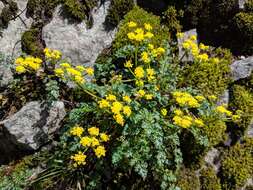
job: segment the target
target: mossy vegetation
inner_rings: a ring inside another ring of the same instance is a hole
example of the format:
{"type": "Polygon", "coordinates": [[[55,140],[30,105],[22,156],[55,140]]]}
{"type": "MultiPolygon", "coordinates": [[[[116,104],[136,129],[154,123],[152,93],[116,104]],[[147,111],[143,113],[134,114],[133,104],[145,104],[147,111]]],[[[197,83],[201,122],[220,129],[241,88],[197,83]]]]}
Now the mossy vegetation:
{"type": "Polygon", "coordinates": [[[200,190],[219,190],[223,189],[221,187],[220,180],[217,176],[213,168],[212,167],[208,167],[203,169],[200,171],[200,182],[201,186],[200,190]]]}
{"type": "Polygon", "coordinates": [[[177,184],[177,186],[181,188],[181,190],[195,190],[200,189],[200,181],[194,170],[191,170],[186,168],[182,168],[180,171],[180,173],[178,177],[177,184]]]}
{"type": "Polygon", "coordinates": [[[134,6],[134,0],[111,0],[111,3],[109,8],[108,13],[106,17],[106,23],[107,23],[113,26],[117,26],[119,23],[124,17],[134,6]]]}
{"type": "Polygon", "coordinates": [[[165,40],[171,39],[170,38],[170,34],[168,29],[166,26],[162,26],[160,21],[160,17],[159,17],[147,12],[143,9],[137,6],[135,6],[125,17],[120,26],[119,32],[116,35],[115,39],[113,43],[113,49],[115,50],[120,48],[129,43],[129,39],[127,37],[127,33],[131,30],[127,27],[127,23],[131,21],[137,22],[136,23],[141,27],[145,24],[143,23],[148,23],[152,25],[153,27],[153,32],[155,36],[152,40],[153,44],[158,46],[159,45],[165,40]]]}
{"type": "Polygon", "coordinates": [[[7,0],[9,1],[3,1],[4,5],[4,9],[3,7],[1,14],[0,15],[0,28],[6,28],[8,26],[9,22],[10,21],[15,18],[16,14],[17,16],[18,8],[17,3],[11,0],[7,0]]]}
{"type": "Polygon", "coordinates": [[[245,86],[238,85],[234,85],[231,90],[232,93],[231,94],[230,108],[236,110],[240,110],[243,112],[241,120],[238,124],[234,129],[234,133],[239,136],[242,136],[244,132],[249,126],[253,118],[253,92],[251,88],[251,90],[246,88],[245,86]]]}
{"type": "Polygon", "coordinates": [[[241,188],[250,177],[252,176],[253,172],[253,139],[251,138],[246,138],[243,142],[239,142],[235,145],[224,152],[223,158],[221,162],[221,169],[220,173],[222,177],[221,180],[222,178],[223,189],[228,190],[233,190],[241,188]]]}
{"type": "Polygon", "coordinates": [[[197,63],[191,63],[185,68],[184,73],[182,79],[182,85],[189,85],[200,90],[205,96],[209,96],[211,94],[218,96],[218,97],[223,94],[225,90],[228,86],[231,81],[230,73],[230,69],[229,65],[230,65],[232,60],[232,56],[230,52],[229,51],[224,49],[219,48],[214,52],[215,56],[215,57],[219,57],[221,58],[219,62],[215,63],[209,63],[207,62],[199,64],[197,63]]]}

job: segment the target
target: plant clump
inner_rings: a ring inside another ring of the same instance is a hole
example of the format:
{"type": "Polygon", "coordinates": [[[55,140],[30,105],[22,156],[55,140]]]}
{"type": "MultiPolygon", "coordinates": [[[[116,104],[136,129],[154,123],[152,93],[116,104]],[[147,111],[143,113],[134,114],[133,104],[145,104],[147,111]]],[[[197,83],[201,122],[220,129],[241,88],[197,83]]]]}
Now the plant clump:
{"type": "Polygon", "coordinates": [[[199,189],[204,190],[220,190],[222,189],[221,185],[220,180],[217,176],[213,168],[212,167],[208,167],[203,169],[200,171],[200,180],[201,188],[199,189]]]}
{"type": "Polygon", "coordinates": [[[182,168],[180,171],[180,172],[177,183],[178,187],[180,187],[181,190],[193,190],[200,189],[200,185],[201,185],[200,181],[194,170],[191,170],[186,168],[182,168]]]}
{"type": "Polygon", "coordinates": [[[18,8],[17,3],[11,0],[7,0],[9,1],[4,1],[4,5],[5,5],[0,15],[0,28],[6,28],[8,27],[8,23],[13,19],[14,19],[18,12],[18,8]]]}

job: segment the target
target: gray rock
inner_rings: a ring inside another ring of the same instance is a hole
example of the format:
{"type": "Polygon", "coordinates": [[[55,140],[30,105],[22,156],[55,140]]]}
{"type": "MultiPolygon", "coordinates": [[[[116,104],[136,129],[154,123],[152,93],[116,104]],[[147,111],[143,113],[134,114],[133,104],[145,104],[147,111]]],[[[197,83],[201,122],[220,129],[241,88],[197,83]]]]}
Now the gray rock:
{"type": "MultiPolygon", "coordinates": [[[[193,35],[197,36],[197,30],[195,29],[191,29],[191,30],[184,32],[184,37],[182,39],[178,39],[179,56],[179,58],[181,58],[183,57],[182,61],[193,61],[193,56],[191,55],[187,56],[189,57],[184,56],[185,54],[185,52],[182,47],[183,42],[191,36],[193,35]]],[[[197,44],[197,41],[196,42],[197,44]]]]}
{"type": "Polygon", "coordinates": [[[108,0],[105,5],[93,10],[92,14],[94,19],[94,24],[91,29],[87,29],[85,22],[78,24],[70,24],[67,20],[62,18],[60,12],[60,7],[58,7],[54,13],[53,20],[47,25],[43,29],[43,39],[45,40],[47,47],[60,50],[63,54],[64,58],[70,61],[75,65],[79,64],[81,65],[85,64],[91,66],[93,65],[97,57],[103,49],[109,46],[113,40],[116,32],[116,30],[108,32],[105,28],[103,24],[105,20],[109,6],[110,2],[108,0]]]}
{"type": "Polygon", "coordinates": [[[13,74],[11,70],[11,60],[6,57],[0,52],[0,88],[3,87],[8,86],[6,85],[10,84],[13,79],[13,74]]]}
{"type": "Polygon", "coordinates": [[[27,0],[15,0],[13,1],[17,2],[19,10],[20,18],[19,17],[14,20],[10,21],[10,22],[7,29],[4,29],[2,32],[2,38],[0,35],[0,44],[1,44],[0,48],[0,52],[2,52],[6,55],[11,55],[18,56],[21,52],[21,44],[20,42],[23,32],[30,28],[32,21],[32,19],[28,19],[25,14],[26,11],[25,11],[21,14],[20,14],[22,10],[23,10],[26,8],[27,0]]]}
{"type": "Polygon", "coordinates": [[[215,148],[211,148],[213,149],[209,150],[204,158],[205,161],[207,165],[209,165],[213,167],[216,173],[220,172],[219,171],[220,166],[221,166],[220,162],[218,158],[219,158],[220,154],[219,150],[215,148]]]}
{"type": "Polygon", "coordinates": [[[247,1],[248,0],[240,0],[238,1],[239,7],[240,9],[244,9],[244,6],[247,1]]]}
{"type": "Polygon", "coordinates": [[[246,78],[250,76],[253,70],[253,56],[249,57],[245,59],[236,61],[233,63],[232,63],[230,67],[231,67],[232,75],[233,80],[236,81],[240,79],[246,78]]]}
{"type": "Polygon", "coordinates": [[[246,132],[246,136],[249,137],[253,138],[253,118],[251,122],[251,123],[246,132]]]}
{"type": "Polygon", "coordinates": [[[42,103],[36,101],[28,103],[19,111],[5,120],[0,123],[0,163],[6,162],[11,160],[18,156],[34,151],[40,148],[44,145],[49,141],[51,136],[60,126],[60,122],[62,121],[66,114],[63,102],[55,102],[50,109],[42,103]]]}
{"type": "Polygon", "coordinates": [[[228,105],[229,101],[229,90],[225,90],[225,91],[219,98],[219,100],[217,104],[220,105],[224,104],[228,105]]]}

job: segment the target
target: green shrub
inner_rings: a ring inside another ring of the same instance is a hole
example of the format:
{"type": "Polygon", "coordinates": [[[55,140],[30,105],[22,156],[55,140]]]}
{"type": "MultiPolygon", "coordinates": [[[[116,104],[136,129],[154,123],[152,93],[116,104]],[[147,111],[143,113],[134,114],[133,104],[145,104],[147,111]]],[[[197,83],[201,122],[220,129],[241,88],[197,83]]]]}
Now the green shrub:
{"type": "Polygon", "coordinates": [[[177,11],[174,6],[169,6],[167,10],[163,14],[163,23],[167,26],[169,31],[171,34],[175,34],[180,31],[181,31],[181,27],[182,28],[179,21],[179,18],[183,16],[183,13],[181,11],[177,11]]]}
{"type": "Polygon", "coordinates": [[[227,50],[223,50],[219,48],[214,53],[216,56],[221,58],[219,62],[215,63],[209,62],[204,62],[200,64],[197,62],[191,63],[187,66],[186,66],[181,83],[184,85],[189,85],[198,89],[206,96],[208,96],[211,94],[218,96],[222,95],[227,88],[231,80],[230,73],[230,69],[229,65],[231,64],[231,60],[232,58],[231,53],[227,50]]]}
{"type": "Polygon", "coordinates": [[[182,168],[180,171],[180,173],[178,177],[177,184],[177,186],[181,188],[181,190],[195,190],[200,189],[200,183],[199,179],[196,174],[194,170],[186,169],[187,168],[182,168]]]}
{"type": "Polygon", "coordinates": [[[153,34],[154,32],[155,37],[153,38],[151,42],[155,45],[159,45],[165,40],[171,39],[170,38],[170,34],[167,27],[161,26],[160,22],[160,18],[149,13],[142,9],[137,6],[135,6],[124,18],[124,19],[120,25],[119,31],[116,35],[115,39],[113,43],[113,50],[116,50],[120,48],[129,43],[129,39],[127,38],[127,34],[130,30],[127,26],[127,22],[133,21],[137,23],[139,27],[143,27],[144,23],[148,23],[152,25],[154,29],[153,34]]]}
{"type": "Polygon", "coordinates": [[[247,0],[244,6],[245,6],[244,10],[245,8],[245,12],[250,13],[252,13],[253,11],[253,0],[247,0]]]}
{"type": "Polygon", "coordinates": [[[220,179],[217,177],[215,172],[213,168],[211,167],[207,167],[209,168],[205,168],[200,171],[200,182],[201,186],[200,190],[221,190],[221,188],[220,179]]]}
{"type": "MultiPolygon", "coordinates": [[[[246,87],[238,85],[234,85],[232,88],[232,94],[230,104],[230,108],[236,110],[240,110],[243,112],[241,120],[238,124],[239,134],[239,136],[243,134],[246,129],[248,128],[250,123],[253,118],[253,93],[252,89],[250,90],[249,91],[246,87]]],[[[236,127],[235,131],[237,129],[236,127]]]]}
{"type": "Polygon", "coordinates": [[[117,26],[119,23],[124,17],[134,6],[134,1],[132,0],[112,0],[109,8],[108,13],[106,17],[106,22],[111,25],[113,26],[117,26]]]}
{"type": "Polygon", "coordinates": [[[43,55],[43,47],[41,47],[40,38],[40,36],[41,32],[39,28],[34,28],[32,27],[31,29],[23,33],[22,37],[21,38],[22,51],[28,54],[35,56],[42,57],[43,55]]]}
{"type": "Polygon", "coordinates": [[[221,179],[222,179],[223,188],[227,190],[232,190],[240,188],[244,185],[247,180],[248,179],[252,177],[253,171],[253,139],[251,138],[247,138],[241,143],[238,142],[237,144],[225,151],[221,162],[221,171],[220,173],[222,177],[221,179]]]}

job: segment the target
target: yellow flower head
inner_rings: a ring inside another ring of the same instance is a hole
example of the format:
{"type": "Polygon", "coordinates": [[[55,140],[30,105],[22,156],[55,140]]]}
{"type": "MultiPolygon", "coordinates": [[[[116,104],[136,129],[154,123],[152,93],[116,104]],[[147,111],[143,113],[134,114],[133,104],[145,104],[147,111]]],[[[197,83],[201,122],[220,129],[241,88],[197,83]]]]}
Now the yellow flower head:
{"type": "Polygon", "coordinates": [[[184,115],[183,114],[183,112],[179,109],[175,109],[174,111],[175,115],[180,116],[184,115]]]}
{"type": "Polygon", "coordinates": [[[145,91],[141,89],[142,90],[137,91],[137,94],[135,94],[139,97],[143,97],[145,95],[145,91]]]}
{"type": "Polygon", "coordinates": [[[147,52],[142,52],[141,56],[141,60],[145,63],[150,63],[150,61],[151,61],[147,52]]]}
{"type": "Polygon", "coordinates": [[[154,34],[150,32],[147,32],[144,36],[144,37],[149,38],[149,39],[154,37],[154,34]]]}
{"type": "Polygon", "coordinates": [[[24,58],[20,57],[15,60],[15,64],[19,65],[23,63],[24,62],[24,58]]]}
{"type": "Polygon", "coordinates": [[[180,32],[179,33],[178,32],[176,36],[178,37],[176,38],[183,38],[184,37],[184,33],[180,32]]]}
{"type": "Polygon", "coordinates": [[[221,61],[217,58],[212,58],[211,61],[213,64],[217,64],[221,61]]]}
{"type": "Polygon", "coordinates": [[[69,75],[76,76],[82,76],[81,72],[73,68],[66,68],[66,70],[69,75]]]}
{"type": "Polygon", "coordinates": [[[98,136],[99,134],[99,128],[96,127],[92,127],[88,129],[88,133],[92,136],[98,136]]]}
{"type": "Polygon", "coordinates": [[[22,74],[20,73],[25,73],[26,71],[25,67],[24,67],[20,65],[16,67],[16,72],[22,74]]]}
{"type": "Polygon", "coordinates": [[[197,40],[197,36],[196,35],[192,35],[191,37],[190,35],[190,40],[195,41],[197,40]]]}
{"type": "Polygon", "coordinates": [[[87,147],[91,146],[92,141],[90,137],[84,136],[86,137],[82,137],[80,141],[80,144],[85,147],[87,147]]]}
{"type": "Polygon", "coordinates": [[[116,101],[116,96],[111,94],[109,94],[106,96],[106,100],[111,101],[116,101]]]}
{"type": "Polygon", "coordinates": [[[124,119],[122,115],[121,114],[117,114],[113,116],[115,117],[114,118],[116,122],[122,126],[124,125],[124,119]]]}
{"type": "Polygon", "coordinates": [[[101,141],[105,142],[109,141],[109,136],[107,134],[103,133],[101,133],[100,136],[101,141]]]}
{"type": "Polygon", "coordinates": [[[202,43],[200,43],[199,48],[202,50],[208,50],[209,48],[209,46],[207,46],[202,43]]]}
{"type": "Polygon", "coordinates": [[[123,106],[120,102],[116,101],[117,102],[113,102],[111,109],[114,114],[119,114],[123,107],[123,106]]]}
{"type": "Polygon", "coordinates": [[[83,154],[83,153],[79,151],[78,153],[73,155],[72,157],[71,155],[71,159],[75,161],[75,165],[73,165],[77,167],[79,165],[85,165],[86,163],[86,161],[85,160],[87,156],[83,154]]]}
{"type": "Polygon", "coordinates": [[[168,115],[167,114],[167,110],[164,108],[162,109],[161,110],[161,114],[164,116],[168,115]]]}
{"type": "Polygon", "coordinates": [[[80,71],[81,72],[83,72],[87,69],[83,66],[80,65],[76,66],[76,69],[80,71]]]}
{"type": "Polygon", "coordinates": [[[194,122],[197,126],[202,127],[204,126],[204,122],[200,119],[195,119],[194,122]]]}
{"type": "Polygon", "coordinates": [[[79,84],[83,84],[85,81],[85,79],[81,76],[77,75],[74,77],[74,81],[79,84]]]}
{"type": "Polygon", "coordinates": [[[127,68],[132,68],[133,64],[132,64],[131,60],[129,60],[123,65],[127,68]]]}
{"type": "Polygon", "coordinates": [[[128,27],[132,28],[137,26],[137,23],[136,23],[132,21],[128,22],[128,27]]]}
{"type": "Polygon", "coordinates": [[[123,101],[124,101],[128,103],[132,102],[131,101],[130,97],[126,95],[127,96],[123,96],[123,101]]]}
{"type": "Polygon", "coordinates": [[[136,80],[136,83],[135,81],[136,86],[140,87],[144,86],[144,81],[142,80],[136,80]]]}
{"type": "Polygon", "coordinates": [[[94,147],[99,146],[99,144],[100,144],[98,139],[94,137],[92,137],[91,140],[91,146],[94,147]]]}
{"type": "Polygon", "coordinates": [[[61,63],[60,66],[66,68],[70,68],[72,66],[68,63],[61,63]]]}
{"type": "Polygon", "coordinates": [[[148,48],[151,50],[155,49],[154,48],[154,45],[152,44],[148,44],[148,48]]]}
{"type": "Polygon", "coordinates": [[[147,73],[150,77],[151,76],[155,75],[155,70],[153,69],[147,69],[147,73]]]}
{"type": "Polygon", "coordinates": [[[87,68],[84,70],[88,73],[87,74],[91,76],[94,75],[94,69],[90,67],[88,68],[87,68]]]}
{"type": "Polygon", "coordinates": [[[106,100],[102,99],[102,100],[97,103],[99,103],[99,107],[102,108],[106,108],[110,106],[110,103],[106,100]]]}
{"type": "Polygon", "coordinates": [[[146,100],[152,100],[153,99],[153,95],[151,94],[146,94],[145,96],[146,100]]]}
{"type": "Polygon", "coordinates": [[[196,57],[198,59],[201,61],[206,62],[208,61],[209,57],[206,53],[202,54],[201,54],[196,57]]]}
{"type": "Polygon", "coordinates": [[[77,125],[71,129],[70,132],[71,135],[81,137],[82,133],[83,135],[84,129],[83,128],[77,125]]]}
{"type": "Polygon", "coordinates": [[[106,151],[105,150],[104,146],[98,146],[94,151],[96,156],[98,157],[96,158],[100,158],[101,156],[105,156],[106,151]]]}
{"type": "Polygon", "coordinates": [[[123,113],[128,117],[131,115],[132,111],[131,112],[131,107],[129,106],[124,106],[123,109],[123,113]]]}
{"type": "Polygon", "coordinates": [[[135,40],[136,37],[134,33],[132,32],[131,32],[127,34],[128,38],[131,40],[135,40]]]}
{"type": "Polygon", "coordinates": [[[199,102],[203,102],[205,99],[205,97],[203,96],[197,95],[199,96],[195,96],[195,100],[196,98],[199,102]]]}
{"type": "Polygon", "coordinates": [[[55,75],[59,77],[61,77],[65,74],[64,73],[63,69],[59,68],[56,68],[54,71],[55,75]]]}
{"type": "Polygon", "coordinates": [[[164,54],[165,53],[165,49],[161,47],[157,48],[157,53],[160,54],[164,54]]]}
{"type": "Polygon", "coordinates": [[[173,117],[173,122],[174,124],[179,126],[183,128],[189,128],[192,124],[192,118],[188,116],[183,116],[181,117],[176,115],[176,116],[173,117]]]}
{"type": "Polygon", "coordinates": [[[140,66],[139,66],[135,68],[134,72],[137,78],[144,78],[144,73],[145,75],[144,69],[140,66]]]}
{"type": "Polygon", "coordinates": [[[149,31],[153,29],[153,28],[150,24],[146,23],[144,23],[144,28],[149,31]]]}

